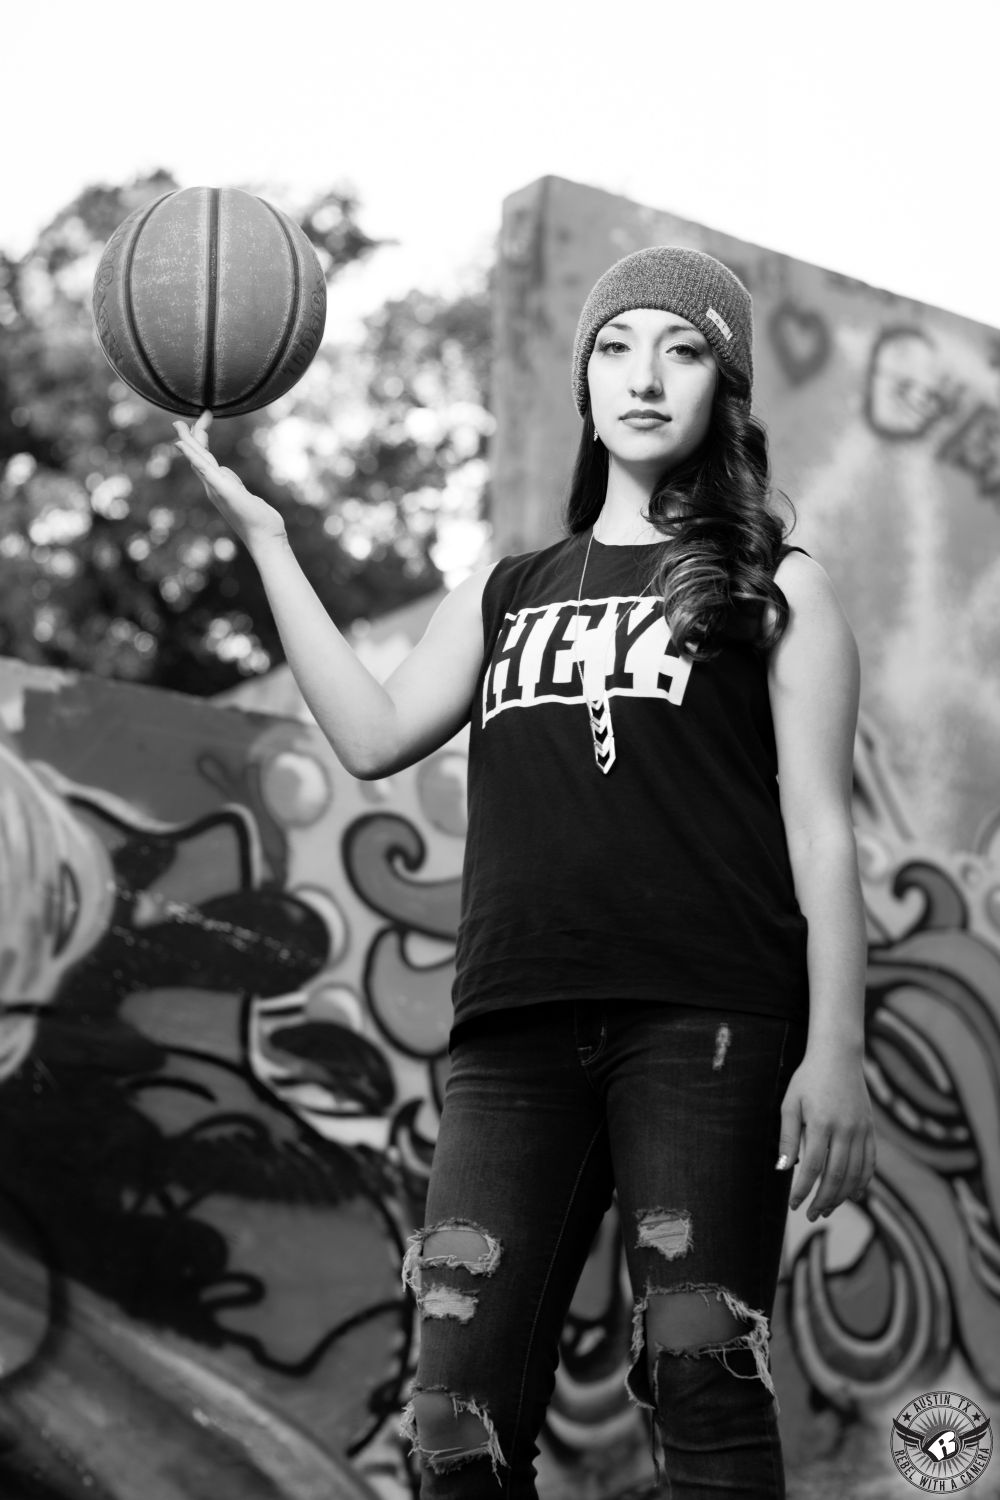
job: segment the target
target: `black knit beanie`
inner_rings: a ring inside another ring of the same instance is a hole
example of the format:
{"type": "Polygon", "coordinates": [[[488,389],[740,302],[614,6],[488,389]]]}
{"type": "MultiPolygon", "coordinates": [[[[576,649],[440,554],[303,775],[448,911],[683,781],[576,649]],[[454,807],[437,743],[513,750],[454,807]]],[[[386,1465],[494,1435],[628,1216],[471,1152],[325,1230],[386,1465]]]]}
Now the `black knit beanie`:
{"type": "Polygon", "coordinates": [[[632,309],[653,309],[676,313],[697,328],[706,338],[719,365],[736,378],[748,406],[752,384],[752,308],[750,294],[736,275],[718,260],[701,250],[675,246],[660,246],[641,249],[617,261],[599,279],[586,299],[578,324],[573,351],[573,395],[581,416],[586,413],[588,399],[587,368],[599,330],[610,320],[632,309]]]}

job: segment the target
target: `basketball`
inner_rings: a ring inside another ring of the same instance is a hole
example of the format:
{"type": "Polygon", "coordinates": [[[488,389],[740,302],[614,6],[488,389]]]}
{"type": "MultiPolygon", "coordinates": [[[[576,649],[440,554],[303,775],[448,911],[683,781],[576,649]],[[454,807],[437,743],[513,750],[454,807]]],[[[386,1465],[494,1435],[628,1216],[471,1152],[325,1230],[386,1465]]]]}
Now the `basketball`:
{"type": "Polygon", "coordinates": [[[171,192],[133,212],[118,226],[105,248],[94,280],[93,316],[101,347],[114,370],[133,390],[158,407],[190,418],[207,409],[220,418],[260,409],[288,391],[306,371],[320,345],[326,317],[326,283],[316,253],[301,228],[267,201],[239,189],[196,187],[171,192]]]}

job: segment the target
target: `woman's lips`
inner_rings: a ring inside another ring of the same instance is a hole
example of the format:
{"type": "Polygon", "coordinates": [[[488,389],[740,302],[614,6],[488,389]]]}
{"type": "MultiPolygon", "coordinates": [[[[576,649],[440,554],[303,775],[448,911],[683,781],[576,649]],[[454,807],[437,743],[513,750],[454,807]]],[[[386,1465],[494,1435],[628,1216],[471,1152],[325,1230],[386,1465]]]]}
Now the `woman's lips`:
{"type": "Polygon", "coordinates": [[[670,418],[656,413],[631,412],[621,418],[622,422],[634,428],[646,430],[669,422],[670,418]]]}

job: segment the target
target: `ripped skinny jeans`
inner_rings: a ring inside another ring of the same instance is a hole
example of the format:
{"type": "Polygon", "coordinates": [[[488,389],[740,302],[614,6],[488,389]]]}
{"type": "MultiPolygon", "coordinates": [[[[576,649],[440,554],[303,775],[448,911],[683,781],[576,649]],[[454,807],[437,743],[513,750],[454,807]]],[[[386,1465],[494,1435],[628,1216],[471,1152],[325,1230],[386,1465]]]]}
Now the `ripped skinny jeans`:
{"type": "Polygon", "coordinates": [[[401,1426],[421,1464],[421,1500],[535,1500],[536,1443],[555,1384],[561,1331],[592,1242],[615,1193],[634,1302],[627,1395],[649,1415],[654,1457],[671,1500],[741,1496],[748,1500],[779,1500],[786,1492],[767,1347],[792,1174],[776,1171],[781,1099],[805,1046],[805,1025],[747,1013],[636,1002],[551,1002],[489,1015],[456,1029],[423,1229],[412,1238],[403,1273],[421,1311],[417,1379],[401,1426]]]}

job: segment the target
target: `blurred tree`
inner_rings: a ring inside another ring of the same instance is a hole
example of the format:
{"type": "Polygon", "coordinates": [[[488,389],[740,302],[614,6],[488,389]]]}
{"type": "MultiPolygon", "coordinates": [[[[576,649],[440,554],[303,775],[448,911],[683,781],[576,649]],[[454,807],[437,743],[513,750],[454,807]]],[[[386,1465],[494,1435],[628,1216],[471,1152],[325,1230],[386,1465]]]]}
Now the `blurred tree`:
{"type": "Polygon", "coordinates": [[[381,559],[393,553],[418,569],[428,557],[448,582],[458,579],[479,561],[488,538],[488,442],[495,425],[490,411],[491,309],[492,271],[475,276],[472,286],[451,298],[413,290],[365,319],[363,342],[356,348],[322,350],[314,380],[304,384],[292,414],[261,436],[273,470],[295,483],[298,494],[326,510],[324,528],[356,559],[381,559]]]}
{"type": "MultiPolygon", "coordinates": [[[[255,567],[227,529],[173,447],[172,417],[133,394],[107,365],[92,329],[89,295],[100,252],[116,226],[133,209],[177,185],[167,173],[159,171],[123,187],[91,186],[55,218],[21,262],[0,256],[0,654],[209,695],[281,661],[281,648],[255,567]]],[[[488,433],[489,287],[482,285],[451,302],[412,293],[370,319],[358,349],[324,346],[300,384],[269,409],[216,424],[211,442],[217,457],[284,513],[291,543],[324,603],[338,624],[376,615],[438,586],[465,526],[464,551],[474,550],[485,487],[484,449],[488,433]]],[[[359,225],[354,196],[333,189],[296,213],[330,278],[378,247],[359,225]]]]}

